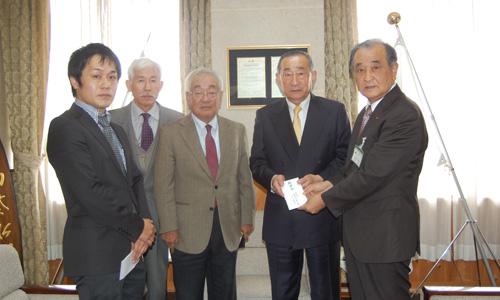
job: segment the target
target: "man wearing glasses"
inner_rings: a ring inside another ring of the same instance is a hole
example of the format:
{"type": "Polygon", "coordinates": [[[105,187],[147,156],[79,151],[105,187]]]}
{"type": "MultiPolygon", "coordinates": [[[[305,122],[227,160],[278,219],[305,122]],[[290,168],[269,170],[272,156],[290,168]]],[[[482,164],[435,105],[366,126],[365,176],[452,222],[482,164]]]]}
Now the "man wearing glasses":
{"type": "Polygon", "coordinates": [[[159,216],[161,237],[171,249],[177,300],[190,299],[203,299],[205,279],[207,281],[208,299],[236,299],[236,290],[235,275],[237,249],[241,239],[247,239],[253,230],[255,207],[253,184],[249,168],[245,130],[243,125],[218,116],[222,94],[222,82],[218,75],[207,69],[196,69],[188,75],[185,82],[187,103],[192,113],[176,122],[162,127],[159,134],[159,148],[156,155],[155,176],[155,197],[159,216]]]}

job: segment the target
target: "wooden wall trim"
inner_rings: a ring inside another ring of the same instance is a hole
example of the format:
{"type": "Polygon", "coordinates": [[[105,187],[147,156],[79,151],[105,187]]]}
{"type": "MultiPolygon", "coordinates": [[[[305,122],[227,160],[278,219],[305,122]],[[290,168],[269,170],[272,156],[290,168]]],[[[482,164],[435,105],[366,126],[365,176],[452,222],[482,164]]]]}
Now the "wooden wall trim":
{"type": "MultiPolygon", "coordinates": [[[[492,286],[482,261],[472,261],[456,260],[454,261],[441,261],[435,270],[423,285],[430,286],[492,286]],[[479,275],[477,271],[479,263],[479,275]]],[[[413,288],[416,288],[421,281],[427,274],[432,267],[434,261],[419,259],[414,261],[413,262],[413,270],[410,274],[410,280],[413,288]]],[[[489,262],[497,285],[500,286],[500,270],[495,266],[495,261],[490,259],[489,262]]]]}

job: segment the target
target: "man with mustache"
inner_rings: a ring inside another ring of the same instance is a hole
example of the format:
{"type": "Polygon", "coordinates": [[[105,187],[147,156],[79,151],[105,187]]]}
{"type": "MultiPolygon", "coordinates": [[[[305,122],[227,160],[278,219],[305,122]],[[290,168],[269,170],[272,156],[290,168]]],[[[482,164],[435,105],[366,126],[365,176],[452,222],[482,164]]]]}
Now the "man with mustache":
{"type": "MultiPolygon", "coordinates": [[[[157,147],[156,133],[161,125],[173,122],[182,117],[181,113],[162,106],[156,101],[163,84],[161,80],[161,69],[158,63],[148,58],[143,57],[133,61],[128,70],[128,79],[126,83],[128,90],[133,94],[133,101],[125,107],[111,111],[113,121],[122,126],[127,134],[135,161],[143,175],[146,198],[153,222],[158,227],[158,215],[155,203],[153,187],[153,171],[154,159],[157,147]]],[[[168,259],[168,247],[162,239],[158,239],[153,246],[145,255],[146,273],[147,299],[166,299],[166,282],[168,259]]]]}

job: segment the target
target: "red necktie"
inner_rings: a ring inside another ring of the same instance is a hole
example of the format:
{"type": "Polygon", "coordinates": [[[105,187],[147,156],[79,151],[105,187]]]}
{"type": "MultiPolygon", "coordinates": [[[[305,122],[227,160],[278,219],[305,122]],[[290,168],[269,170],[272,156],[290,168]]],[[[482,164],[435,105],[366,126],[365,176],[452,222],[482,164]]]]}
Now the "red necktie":
{"type": "Polygon", "coordinates": [[[207,163],[214,181],[216,180],[216,178],[218,170],[218,161],[216,147],[215,142],[211,134],[212,125],[206,125],[206,127],[207,133],[205,138],[206,156],[207,163]]]}

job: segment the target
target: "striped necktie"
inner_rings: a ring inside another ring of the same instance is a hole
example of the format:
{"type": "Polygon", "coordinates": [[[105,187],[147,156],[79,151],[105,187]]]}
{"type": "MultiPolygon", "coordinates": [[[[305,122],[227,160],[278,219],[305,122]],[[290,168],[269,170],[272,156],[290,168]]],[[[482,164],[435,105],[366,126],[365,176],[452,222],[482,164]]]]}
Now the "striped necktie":
{"type": "Polygon", "coordinates": [[[126,171],[124,158],[122,155],[122,146],[116,134],[111,126],[109,121],[105,113],[98,113],[98,123],[102,128],[102,132],[110,145],[123,173],[126,174],[126,171]]]}
{"type": "Polygon", "coordinates": [[[360,128],[358,135],[362,135],[361,134],[367,123],[372,113],[372,110],[371,105],[368,105],[368,106],[365,110],[360,128]]]}

